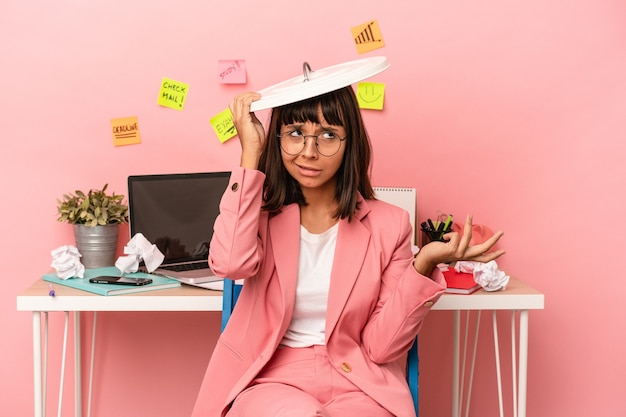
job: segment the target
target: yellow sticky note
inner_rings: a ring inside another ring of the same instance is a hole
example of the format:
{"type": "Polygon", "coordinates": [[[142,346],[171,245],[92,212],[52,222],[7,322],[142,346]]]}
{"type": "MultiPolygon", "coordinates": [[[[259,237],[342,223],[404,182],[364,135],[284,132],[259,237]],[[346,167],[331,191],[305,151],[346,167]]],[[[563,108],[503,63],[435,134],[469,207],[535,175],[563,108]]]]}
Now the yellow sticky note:
{"type": "Polygon", "coordinates": [[[219,113],[209,120],[216,133],[221,143],[223,143],[238,134],[233,123],[233,117],[231,112],[229,108],[219,113]]]}
{"type": "Polygon", "coordinates": [[[357,86],[357,99],[360,109],[367,109],[382,110],[384,101],[385,85],[381,83],[365,82],[360,82],[357,86]]]}
{"type": "Polygon", "coordinates": [[[142,143],[141,141],[138,123],[138,119],[135,115],[130,117],[111,119],[111,123],[114,146],[119,146],[142,143]]]}
{"type": "Polygon", "coordinates": [[[380,29],[376,20],[374,20],[369,22],[352,28],[351,30],[356,46],[358,54],[362,54],[375,49],[381,48],[385,46],[383,38],[380,29]]]}
{"type": "Polygon", "coordinates": [[[158,104],[162,106],[181,111],[183,110],[185,99],[189,88],[188,84],[165,78],[163,78],[159,95],[158,104]]]}

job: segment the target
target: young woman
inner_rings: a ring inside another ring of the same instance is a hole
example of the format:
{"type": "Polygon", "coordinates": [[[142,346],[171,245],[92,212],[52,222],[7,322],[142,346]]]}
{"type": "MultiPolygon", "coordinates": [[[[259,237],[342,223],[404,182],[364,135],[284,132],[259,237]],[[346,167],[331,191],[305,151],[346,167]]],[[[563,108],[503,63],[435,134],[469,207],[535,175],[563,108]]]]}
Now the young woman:
{"type": "Polygon", "coordinates": [[[229,186],[223,197],[210,248],[209,262],[216,275],[245,281],[238,303],[212,355],[193,413],[194,417],[364,416],[369,417],[415,417],[414,409],[406,381],[406,355],[429,309],[446,288],[436,264],[461,260],[488,261],[499,257],[503,251],[488,252],[503,233],[499,232],[483,244],[470,246],[472,219],[468,216],[463,233],[448,233],[446,242],[434,242],[424,246],[414,258],[411,249],[412,229],[406,211],[375,199],[369,176],[371,145],[351,86],[273,110],[267,132],[249,108],[260,95],[246,92],[234,98],[230,105],[242,148],[241,167],[233,170],[229,186]]]}

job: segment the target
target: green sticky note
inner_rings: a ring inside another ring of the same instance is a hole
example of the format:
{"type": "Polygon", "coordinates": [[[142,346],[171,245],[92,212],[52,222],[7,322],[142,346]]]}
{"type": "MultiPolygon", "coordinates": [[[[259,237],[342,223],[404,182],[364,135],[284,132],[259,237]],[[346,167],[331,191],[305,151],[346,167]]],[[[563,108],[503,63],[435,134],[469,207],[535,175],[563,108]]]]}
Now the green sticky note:
{"type": "Polygon", "coordinates": [[[383,106],[385,89],[385,85],[381,83],[365,82],[359,82],[357,88],[357,100],[360,108],[367,109],[382,110],[383,106]]]}
{"type": "Polygon", "coordinates": [[[166,78],[163,78],[159,95],[158,104],[162,106],[181,111],[183,110],[184,104],[189,87],[187,84],[166,78]]]}
{"type": "Polygon", "coordinates": [[[217,135],[219,140],[223,143],[228,140],[237,135],[236,129],[233,123],[233,117],[231,112],[229,108],[219,113],[209,120],[217,135]]]}

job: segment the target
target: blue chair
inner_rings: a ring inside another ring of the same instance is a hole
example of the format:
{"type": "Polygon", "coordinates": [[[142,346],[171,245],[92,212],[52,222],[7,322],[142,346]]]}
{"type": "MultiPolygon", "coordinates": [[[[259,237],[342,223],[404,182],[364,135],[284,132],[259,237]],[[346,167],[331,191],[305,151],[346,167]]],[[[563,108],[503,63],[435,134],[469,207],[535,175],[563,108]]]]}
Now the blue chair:
{"type": "MultiPolygon", "coordinates": [[[[416,415],[419,415],[418,409],[419,377],[418,341],[417,337],[408,353],[407,368],[407,380],[413,399],[416,415]]],[[[221,329],[223,331],[230,317],[236,302],[242,289],[242,285],[237,284],[232,280],[228,279],[224,279],[223,301],[222,314],[222,320],[221,329]]]]}

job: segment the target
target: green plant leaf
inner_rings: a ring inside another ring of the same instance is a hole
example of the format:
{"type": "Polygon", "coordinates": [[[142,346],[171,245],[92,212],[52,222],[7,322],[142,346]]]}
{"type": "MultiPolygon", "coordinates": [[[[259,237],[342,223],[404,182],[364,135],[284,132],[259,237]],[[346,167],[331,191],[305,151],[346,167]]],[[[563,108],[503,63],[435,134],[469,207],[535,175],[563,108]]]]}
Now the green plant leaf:
{"type": "Polygon", "coordinates": [[[75,193],[64,194],[62,199],[56,199],[57,207],[58,221],[73,224],[84,224],[90,226],[120,223],[124,223],[128,221],[128,207],[123,201],[125,196],[113,193],[107,196],[106,191],[108,184],[105,184],[101,190],[93,189],[86,194],[82,191],[76,189],[75,193]]]}

